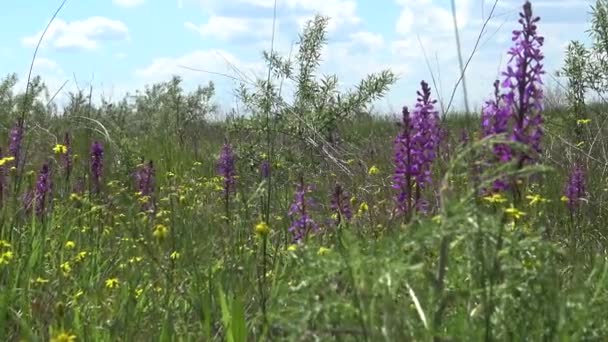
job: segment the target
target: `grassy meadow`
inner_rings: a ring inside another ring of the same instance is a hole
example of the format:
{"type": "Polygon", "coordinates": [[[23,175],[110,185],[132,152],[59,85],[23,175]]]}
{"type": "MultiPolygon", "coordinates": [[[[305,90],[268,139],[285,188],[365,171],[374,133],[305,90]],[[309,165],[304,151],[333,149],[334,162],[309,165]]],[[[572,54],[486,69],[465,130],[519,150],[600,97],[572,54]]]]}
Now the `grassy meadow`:
{"type": "MultiPolygon", "coordinates": [[[[0,82],[0,341],[604,341],[608,339],[608,167],[608,106],[600,100],[590,103],[586,94],[603,94],[608,69],[602,44],[587,48],[574,42],[569,46],[563,70],[565,92],[558,107],[543,101],[542,42],[536,36],[534,15],[527,2],[522,7],[522,22],[510,24],[523,32],[514,43],[512,67],[497,86],[497,96],[476,113],[443,112],[432,83],[404,99],[408,112],[385,115],[369,114],[369,104],[382,97],[396,78],[389,70],[365,78],[357,88],[343,94],[337,90],[337,79],[315,77],[328,20],[317,16],[302,33],[298,52],[290,59],[269,52],[264,55],[270,71],[268,78],[239,88],[244,113],[230,113],[221,121],[208,119],[216,112],[213,84],[186,91],[177,77],[114,103],[92,101],[88,89],[71,95],[68,105],[59,109],[40,78],[30,78],[27,93],[15,92],[16,77],[9,75],[0,82]],[[292,99],[282,97],[282,82],[292,82],[297,90],[292,99]]],[[[608,29],[608,1],[597,1],[591,35],[600,39],[608,29]]]]}

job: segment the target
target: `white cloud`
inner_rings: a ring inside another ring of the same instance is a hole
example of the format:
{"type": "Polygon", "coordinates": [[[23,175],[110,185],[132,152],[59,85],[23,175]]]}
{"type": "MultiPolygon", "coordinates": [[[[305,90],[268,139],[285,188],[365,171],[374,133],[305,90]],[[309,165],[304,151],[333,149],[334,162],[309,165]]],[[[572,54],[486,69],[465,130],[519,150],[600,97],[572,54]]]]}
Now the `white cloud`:
{"type": "Polygon", "coordinates": [[[143,4],[144,4],[145,0],[112,0],[113,4],[114,4],[121,7],[127,8],[131,8],[139,6],[143,4]]]}
{"type": "MultiPolygon", "coordinates": [[[[57,49],[78,49],[93,50],[98,48],[101,41],[112,40],[126,40],[128,37],[128,30],[127,25],[120,21],[98,16],[96,16],[81,20],[67,22],[61,19],[57,19],[52,23],[43,39],[42,46],[51,46],[57,49]]],[[[29,47],[35,46],[38,42],[43,32],[41,31],[33,36],[23,37],[22,44],[29,47]]]]}
{"type": "MultiPolygon", "coordinates": [[[[453,31],[453,22],[451,8],[442,6],[436,3],[438,1],[428,0],[420,0],[416,1],[408,0],[396,0],[396,3],[401,6],[401,13],[395,27],[397,33],[404,35],[412,33],[418,33],[421,31],[446,32],[453,31]]],[[[463,28],[467,26],[470,18],[471,0],[460,0],[456,2],[456,16],[459,28],[463,28]]]]}
{"type": "Polygon", "coordinates": [[[272,19],[265,19],[247,18],[220,16],[212,16],[204,25],[197,25],[190,22],[185,22],[185,27],[190,29],[206,37],[216,37],[225,40],[230,40],[243,37],[250,38],[266,38],[271,36],[273,24],[272,19]]]}
{"type": "Polygon", "coordinates": [[[220,73],[230,75],[236,78],[251,81],[254,75],[261,75],[264,66],[260,63],[246,63],[242,61],[234,55],[226,51],[217,49],[211,50],[199,50],[177,57],[163,57],[155,59],[147,66],[140,68],[135,71],[136,76],[140,77],[148,81],[161,81],[169,79],[172,75],[177,75],[187,78],[209,78],[209,76],[215,74],[194,71],[193,69],[208,71],[212,73],[220,73]]]}
{"type": "Polygon", "coordinates": [[[58,64],[58,63],[53,60],[47,58],[41,57],[39,57],[34,60],[34,68],[40,70],[58,71],[61,70],[58,64]]]}
{"type": "Polygon", "coordinates": [[[363,31],[359,31],[354,33],[350,34],[350,38],[355,46],[361,45],[370,50],[376,50],[382,48],[384,45],[384,40],[383,35],[370,32],[363,31]]]}

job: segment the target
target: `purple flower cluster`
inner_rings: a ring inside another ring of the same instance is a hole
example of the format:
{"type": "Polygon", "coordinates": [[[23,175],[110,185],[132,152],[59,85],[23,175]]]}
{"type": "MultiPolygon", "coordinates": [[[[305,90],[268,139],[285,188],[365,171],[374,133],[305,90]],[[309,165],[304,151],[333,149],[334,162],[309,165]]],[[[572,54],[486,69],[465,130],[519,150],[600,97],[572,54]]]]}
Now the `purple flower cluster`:
{"type": "Polygon", "coordinates": [[[223,147],[222,147],[218,161],[218,172],[223,178],[223,190],[226,195],[236,191],[235,185],[236,183],[235,156],[232,148],[230,144],[224,143],[223,147]]]}
{"type": "Polygon", "coordinates": [[[412,208],[412,195],[416,206],[424,206],[424,201],[421,200],[421,191],[432,182],[431,175],[431,166],[436,158],[437,150],[441,141],[441,132],[439,114],[434,108],[435,100],[431,100],[431,92],[428,83],[421,81],[421,91],[417,92],[418,96],[416,106],[411,116],[407,107],[403,108],[402,128],[394,143],[394,157],[395,171],[393,179],[393,188],[399,191],[395,199],[397,203],[397,210],[401,213],[408,213],[412,208]],[[415,191],[411,190],[415,187],[415,191]]]}
{"type": "MultiPolygon", "coordinates": [[[[512,39],[515,43],[508,53],[511,57],[506,71],[502,73],[504,79],[500,84],[505,93],[500,95],[499,81],[494,82],[495,98],[485,103],[482,115],[482,132],[484,136],[506,133],[512,141],[520,143],[530,147],[537,153],[541,152],[540,144],[543,133],[542,126],[543,96],[541,76],[544,74],[542,62],[544,58],[541,50],[544,40],[537,32],[537,23],[541,18],[533,16],[531,3],[527,0],[520,15],[519,23],[523,26],[521,30],[514,30],[512,39]]],[[[513,159],[513,152],[506,144],[497,144],[494,148],[494,153],[497,159],[502,162],[507,162],[513,159]]],[[[527,153],[523,153],[518,159],[520,165],[527,161],[535,161],[534,157],[527,153]]]]}
{"type": "Polygon", "coordinates": [[[567,200],[567,206],[571,211],[575,211],[579,207],[581,199],[585,197],[586,188],[585,185],[585,174],[581,166],[576,163],[571,170],[569,176],[567,183],[564,190],[564,195],[567,200]]]}
{"type": "Polygon", "coordinates": [[[395,199],[398,211],[402,213],[409,213],[412,206],[412,186],[414,178],[417,173],[417,165],[413,164],[412,147],[412,127],[408,108],[404,106],[402,113],[401,131],[396,138],[394,142],[394,156],[395,172],[393,178],[393,183],[392,187],[398,191],[395,199]]]}
{"type": "Polygon", "coordinates": [[[45,163],[39,172],[35,188],[34,197],[35,205],[35,209],[36,215],[40,217],[45,213],[46,209],[47,196],[48,196],[51,190],[52,185],[51,174],[50,169],[48,163],[45,163]]]}
{"type": "Polygon", "coordinates": [[[16,124],[10,131],[9,136],[9,151],[12,157],[14,157],[14,165],[18,167],[19,165],[20,157],[21,153],[23,136],[24,132],[24,124],[21,118],[16,124]]]}
{"type": "Polygon", "coordinates": [[[71,175],[73,166],[72,153],[72,148],[71,139],[69,133],[65,132],[63,144],[66,148],[66,152],[61,155],[61,162],[66,174],[66,178],[68,181],[71,175]]]}
{"type": "Polygon", "coordinates": [[[101,189],[101,181],[103,170],[103,166],[104,150],[103,146],[100,142],[96,141],[90,146],[90,163],[92,183],[94,193],[99,193],[101,189]]]}
{"type": "MultiPolygon", "coordinates": [[[[513,40],[515,44],[508,53],[511,57],[511,63],[503,73],[505,77],[502,86],[510,91],[505,95],[505,101],[514,110],[516,120],[513,131],[513,137],[515,141],[528,145],[538,153],[540,149],[540,142],[543,134],[542,127],[543,120],[541,115],[543,108],[543,94],[541,77],[544,73],[542,62],[544,58],[541,48],[545,39],[537,34],[537,24],[541,17],[533,17],[532,6],[528,0],[523,7],[523,11],[520,15],[519,23],[522,25],[522,29],[513,31],[513,40]]],[[[530,156],[524,156],[525,159],[534,159],[530,156]]]]}
{"type": "Polygon", "coordinates": [[[352,218],[352,211],[350,205],[349,198],[349,194],[346,192],[344,190],[340,184],[336,184],[331,199],[330,203],[330,207],[332,211],[336,216],[336,224],[339,225],[344,221],[349,222],[352,218]]]}
{"type": "Polygon", "coordinates": [[[436,150],[440,142],[440,120],[438,112],[434,108],[435,100],[431,100],[431,91],[429,86],[425,81],[421,81],[421,91],[417,92],[418,96],[417,101],[412,117],[412,148],[412,155],[414,159],[414,163],[417,167],[416,182],[417,186],[422,189],[432,182],[431,175],[431,166],[436,157],[436,150]]]}
{"type": "Polygon", "coordinates": [[[260,167],[260,174],[263,179],[266,179],[270,177],[271,173],[271,168],[270,164],[268,160],[265,159],[261,162],[260,167]]]}
{"type": "Polygon", "coordinates": [[[292,223],[289,229],[293,236],[295,242],[301,242],[306,239],[309,233],[318,229],[317,225],[311,217],[309,211],[314,205],[314,203],[311,198],[307,197],[306,194],[312,192],[312,186],[304,184],[303,178],[301,178],[296,188],[294,200],[289,210],[288,214],[292,219],[292,223]]]}
{"type": "Polygon", "coordinates": [[[141,206],[144,211],[154,211],[154,202],[152,197],[154,193],[155,181],[154,182],[155,175],[154,166],[152,161],[148,162],[139,167],[135,174],[135,179],[137,184],[137,188],[141,195],[142,196],[147,196],[148,198],[146,202],[141,206]]]}

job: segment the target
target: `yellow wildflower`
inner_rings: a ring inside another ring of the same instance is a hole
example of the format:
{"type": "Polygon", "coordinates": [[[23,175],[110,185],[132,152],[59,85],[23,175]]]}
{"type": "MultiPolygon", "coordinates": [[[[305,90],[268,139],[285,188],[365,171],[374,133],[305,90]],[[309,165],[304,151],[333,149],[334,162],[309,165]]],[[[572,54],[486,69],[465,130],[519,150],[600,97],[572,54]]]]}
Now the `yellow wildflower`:
{"type": "Polygon", "coordinates": [[[576,121],[578,125],[582,125],[589,124],[591,121],[591,119],[580,119],[576,121]]]}
{"type": "Polygon", "coordinates": [[[6,265],[10,263],[10,262],[13,258],[14,257],[13,252],[9,251],[6,252],[0,255],[0,265],[6,265]]]}
{"type": "Polygon", "coordinates": [[[262,221],[256,225],[254,229],[256,234],[257,234],[260,236],[266,236],[270,231],[270,229],[267,223],[262,221]]]}
{"type": "Polygon", "coordinates": [[[70,198],[71,201],[73,201],[77,202],[82,200],[80,196],[76,193],[71,193],[69,198],[70,198]]]}
{"type": "Polygon", "coordinates": [[[374,165],[369,168],[368,173],[370,175],[375,175],[379,173],[380,171],[378,167],[374,165]]]}
{"type": "Polygon", "coordinates": [[[60,265],[60,268],[62,272],[64,275],[65,276],[69,275],[69,272],[70,274],[72,269],[70,263],[66,261],[60,265]]]}
{"type": "Polygon", "coordinates": [[[68,149],[67,150],[67,146],[61,144],[57,144],[53,147],[53,151],[57,154],[66,154],[68,149]]]}
{"type": "Polygon", "coordinates": [[[134,290],[135,294],[135,298],[139,298],[143,293],[144,289],[142,288],[138,288],[134,290]]]}
{"type": "Polygon", "coordinates": [[[490,203],[503,203],[507,201],[507,200],[503,195],[498,193],[494,193],[494,194],[487,196],[483,197],[484,200],[490,203]]]}
{"type": "Polygon", "coordinates": [[[514,218],[515,219],[519,219],[524,216],[526,215],[526,213],[521,211],[518,209],[512,206],[509,208],[505,209],[505,213],[514,218]]]}
{"type": "Polygon", "coordinates": [[[533,205],[537,203],[542,203],[547,202],[547,199],[546,199],[539,195],[527,195],[526,198],[527,199],[531,202],[528,203],[531,205],[533,205]]]}
{"type": "Polygon", "coordinates": [[[369,207],[367,203],[366,202],[362,202],[359,207],[358,212],[359,217],[369,210],[369,207]]]}
{"type": "Polygon", "coordinates": [[[150,200],[150,196],[146,195],[144,196],[142,196],[138,198],[138,201],[143,204],[147,204],[150,200]]]}
{"type": "Polygon", "coordinates": [[[180,252],[174,251],[170,254],[170,258],[173,260],[176,260],[180,258],[181,256],[180,252]]]}
{"type": "Polygon", "coordinates": [[[71,249],[75,248],[76,245],[74,241],[67,241],[65,244],[65,248],[67,249],[71,249]]]}
{"type": "Polygon", "coordinates": [[[50,280],[41,277],[37,277],[35,280],[35,283],[42,284],[48,283],[49,281],[50,280]]]}
{"type": "Polygon", "coordinates": [[[76,255],[75,260],[76,262],[80,262],[84,260],[88,254],[89,253],[85,251],[81,251],[76,255]]]}
{"type": "Polygon", "coordinates": [[[14,161],[14,157],[5,157],[0,159],[0,166],[4,166],[5,164],[9,162],[14,161]]]}
{"type": "Polygon", "coordinates": [[[298,245],[292,244],[288,246],[287,249],[288,251],[292,251],[292,252],[297,250],[297,246],[298,245]]]}
{"type": "Polygon", "coordinates": [[[163,240],[167,237],[169,233],[169,230],[165,225],[161,224],[157,224],[155,228],[153,234],[154,237],[159,240],[163,240]]]}
{"type": "Polygon", "coordinates": [[[324,256],[322,255],[327,255],[330,251],[331,253],[331,249],[324,247],[320,247],[317,253],[319,255],[324,256]]]}
{"type": "Polygon", "coordinates": [[[119,282],[118,278],[108,278],[107,280],[106,278],[105,284],[106,288],[112,289],[116,288],[120,286],[120,282],[119,282]]]}
{"type": "Polygon", "coordinates": [[[51,338],[51,342],[71,342],[76,341],[76,337],[75,335],[68,332],[62,332],[58,334],[55,337],[51,338]]]}
{"type": "Polygon", "coordinates": [[[569,198],[568,197],[564,195],[565,196],[561,196],[560,201],[564,202],[568,202],[569,200],[569,198]]]}

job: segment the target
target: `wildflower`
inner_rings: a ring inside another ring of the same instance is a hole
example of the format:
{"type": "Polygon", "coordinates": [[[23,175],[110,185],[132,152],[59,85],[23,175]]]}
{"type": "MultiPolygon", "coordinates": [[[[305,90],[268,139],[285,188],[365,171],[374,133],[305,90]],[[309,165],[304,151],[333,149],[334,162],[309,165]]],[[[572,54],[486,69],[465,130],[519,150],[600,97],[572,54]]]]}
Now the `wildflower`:
{"type": "Polygon", "coordinates": [[[37,277],[34,282],[38,284],[45,284],[49,282],[49,280],[41,277],[37,277]]]}
{"type": "Polygon", "coordinates": [[[221,150],[220,156],[218,160],[218,172],[223,179],[223,190],[226,195],[235,191],[235,178],[236,174],[235,165],[235,157],[231,145],[225,142],[221,150]]]}
{"type": "Polygon", "coordinates": [[[108,278],[107,280],[106,278],[105,284],[106,288],[111,289],[112,289],[116,288],[120,286],[120,282],[119,282],[118,278],[108,278]]]}
{"type": "Polygon", "coordinates": [[[53,148],[53,152],[57,154],[63,154],[67,153],[67,146],[60,144],[56,144],[53,148]]]}
{"type": "Polygon", "coordinates": [[[349,194],[345,192],[340,184],[336,184],[334,190],[332,194],[330,206],[332,211],[336,217],[335,220],[338,225],[344,220],[349,221],[352,219],[352,211],[348,200],[349,194]]]}
{"type": "Polygon", "coordinates": [[[157,224],[153,232],[153,236],[157,239],[159,240],[163,240],[168,236],[169,230],[167,227],[162,224],[157,224]]]}
{"type": "Polygon", "coordinates": [[[81,262],[85,259],[88,254],[89,253],[85,251],[81,251],[76,255],[75,260],[77,262],[81,262]]]}
{"type": "Polygon", "coordinates": [[[529,205],[534,205],[538,203],[543,203],[547,201],[548,200],[539,195],[535,194],[533,195],[527,195],[526,198],[527,199],[529,200],[529,205]]]}
{"type": "Polygon", "coordinates": [[[65,248],[68,249],[74,249],[75,247],[76,246],[74,241],[67,241],[65,244],[65,248]]]}
{"type": "Polygon", "coordinates": [[[288,246],[287,249],[289,251],[293,252],[297,250],[297,246],[296,244],[292,244],[288,246]]]}
{"type": "Polygon", "coordinates": [[[526,215],[527,214],[512,206],[508,208],[503,211],[508,215],[517,220],[526,215]]]}
{"type": "Polygon", "coordinates": [[[568,207],[572,212],[578,208],[582,199],[585,197],[586,188],[584,171],[580,165],[576,164],[572,167],[569,175],[567,183],[565,187],[564,192],[565,201],[568,207]]]}
{"type": "Polygon", "coordinates": [[[404,107],[402,111],[401,133],[395,138],[394,145],[394,161],[395,168],[392,187],[398,191],[395,199],[397,206],[397,210],[402,213],[409,213],[412,207],[411,198],[414,178],[418,170],[418,166],[413,164],[412,149],[412,128],[410,114],[408,108],[404,107]]]}
{"type": "Polygon", "coordinates": [[[15,160],[15,158],[11,156],[12,157],[8,157],[0,158],[0,166],[4,166],[6,164],[15,160]]]}
{"type": "Polygon", "coordinates": [[[137,185],[138,193],[141,197],[139,202],[142,202],[142,210],[147,211],[154,211],[154,204],[152,200],[151,201],[154,190],[155,185],[154,178],[155,173],[153,162],[149,161],[148,163],[138,168],[135,174],[136,181],[137,185]],[[143,201],[144,197],[147,200],[143,201]]]}
{"type": "Polygon", "coordinates": [[[493,193],[493,194],[483,197],[484,200],[490,203],[494,204],[499,203],[503,203],[507,201],[507,200],[502,194],[498,193],[493,193]]]}
{"type": "Polygon", "coordinates": [[[24,129],[24,123],[22,119],[19,119],[17,123],[13,127],[10,131],[9,136],[9,151],[11,156],[12,156],[16,166],[19,166],[21,152],[22,144],[24,129]]]}
{"type": "Polygon", "coordinates": [[[64,276],[68,276],[71,273],[72,269],[71,265],[70,263],[66,261],[60,265],[60,268],[64,276]]]}
{"type": "Polygon", "coordinates": [[[359,207],[357,213],[358,216],[362,216],[365,213],[369,211],[369,207],[367,203],[366,202],[362,202],[359,207]]]}
{"type": "Polygon", "coordinates": [[[139,287],[135,289],[134,294],[136,299],[138,299],[143,293],[144,289],[140,287],[139,287]]]}
{"type": "Polygon", "coordinates": [[[369,168],[368,173],[370,175],[375,175],[379,173],[380,171],[378,167],[374,165],[369,168]]]}
{"type": "Polygon", "coordinates": [[[270,228],[266,222],[263,221],[255,225],[254,229],[256,234],[260,236],[266,236],[270,232],[270,228]]]}
{"type": "Polygon", "coordinates": [[[320,247],[317,253],[317,254],[321,256],[329,254],[331,251],[331,249],[324,247],[320,247]]]}
{"type": "Polygon", "coordinates": [[[270,177],[271,173],[271,166],[268,160],[266,159],[265,159],[261,162],[260,167],[260,173],[262,178],[266,179],[270,177]]]}
{"type": "Polygon", "coordinates": [[[10,262],[14,257],[14,253],[11,251],[6,251],[1,254],[0,255],[0,265],[6,265],[10,263],[10,262]]]}
{"type": "Polygon", "coordinates": [[[93,190],[96,194],[100,192],[100,187],[103,169],[104,150],[103,146],[100,142],[96,141],[91,145],[90,152],[90,159],[91,157],[90,165],[93,190]]]}
{"type": "Polygon", "coordinates": [[[591,119],[579,119],[576,121],[578,125],[585,125],[590,123],[591,121],[591,119]]]}
{"type": "Polygon", "coordinates": [[[436,150],[440,142],[440,122],[438,112],[434,109],[434,105],[437,101],[431,99],[431,91],[429,86],[425,81],[421,81],[421,91],[417,92],[418,96],[417,101],[412,117],[411,122],[413,133],[411,137],[412,149],[412,167],[419,168],[414,172],[416,185],[419,189],[424,189],[427,185],[431,183],[431,165],[436,157],[436,150]]]}
{"type": "Polygon", "coordinates": [[[173,260],[178,260],[181,256],[180,252],[174,251],[170,254],[170,259],[173,260]]]}
{"type": "Polygon", "coordinates": [[[407,107],[403,107],[402,114],[401,131],[394,141],[394,160],[395,170],[392,187],[399,192],[395,198],[398,213],[409,213],[414,206],[419,210],[426,211],[426,202],[421,202],[421,192],[431,181],[431,167],[436,157],[436,152],[441,140],[441,132],[438,112],[433,108],[436,101],[431,99],[431,91],[429,86],[425,81],[421,81],[421,90],[417,92],[417,101],[414,111],[411,116],[407,107]]]}
{"type": "Polygon", "coordinates": [[[62,332],[58,334],[55,337],[51,338],[51,342],[72,342],[76,341],[76,337],[74,334],[67,332],[62,332]]]}
{"type": "MultiPolygon", "coordinates": [[[[515,44],[508,53],[511,57],[511,64],[503,74],[506,77],[503,82],[503,87],[509,90],[505,97],[506,101],[513,109],[515,116],[515,122],[513,130],[513,140],[529,146],[538,153],[540,152],[540,141],[543,134],[542,127],[543,120],[541,114],[543,107],[543,95],[541,75],[544,74],[542,62],[544,57],[540,49],[545,39],[537,34],[537,23],[541,18],[533,16],[531,2],[525,1],[519,22],[523,29],[513,31],[513,40],[515,44]]],[[[533,160],[531,156],[523,154],[520,160],[533,160]]]]}
{"type": "Polygon", "coordinates": [[[36,184],[34,196],[36,215],[41,216],[45,213],[47,197],[51,190],[52,184],[49,165],[45,163],[40,170],[36,184]]]}
{"type": "Polygon", "coordinates": [[[79,202],[83,199],[76,193],[71,193],[69,199],[70,197],[70,200],[75,202],[79,202]]]}
{"type": "MultiPolygon", "coordinates": [[[[537,34],[537,23],[541,18],[532,16],[532,8],[530,2],[526,1],[523,7],[519,22],[522,26],[522,30],[514,30],[512,39],[515,43],[508,53],[511,57],[507,70],[501,74],[505,77],[502,82],[496,80],[494,84],[494,99],[486,102],[482,111],[482,132],[484,136],[504,134],[512,141],[523,144],[531,148],[536,154],[540,153],[540,142],[543,135],[542,125],[543,95],[541,75],[544,74],[542,62],[544,58],[541,49],[545,39],[537,34]],[[500,94],[499,85],[506,91],[500,94]]],[[[508,144],[498,143],[493,145],[493,151],[496,161],[503,163],[509,162],[514,159],[515,153],[508,144]]],[[[498,179],[493,183],[492,192],[499,192],[508,189],[509,182],[504,179],[498,179]]],[[[518,157],[518,167],[523,166],[525,162],[534,162],[535,157],[526,152],[522,152],[518,157]]]]}
{"type": "Polygon", "coordinates": [[[295,197],[288,214],[292,219],[292,223],[289,230],[294,236],[294,241],[300,242],[307,237],[308,233],[312,230],[317,230],[318,226],[310,216],[309,210],[314,204],[312,200],[305,195],[312,191],[312,187],[305,185],[302,176],[296,188],[295,197]]]}

